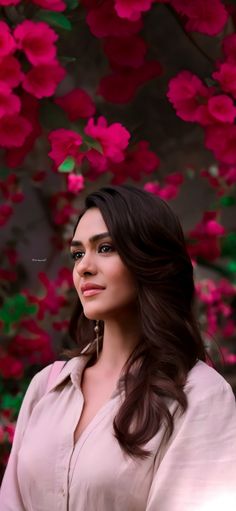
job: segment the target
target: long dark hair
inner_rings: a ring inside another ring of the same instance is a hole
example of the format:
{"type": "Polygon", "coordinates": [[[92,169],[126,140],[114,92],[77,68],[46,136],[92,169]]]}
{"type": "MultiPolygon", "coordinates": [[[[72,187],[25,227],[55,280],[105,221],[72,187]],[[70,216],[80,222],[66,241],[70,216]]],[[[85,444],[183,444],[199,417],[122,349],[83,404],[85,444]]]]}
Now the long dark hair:
{"type": "MultiPolygon", "coordinates": [[[[174,421],[166,402],[175,400],[183,414],[188,405],[184,387],[188,373],[198,360],[207,361],[207,354],[194,313],[195,290],[193,276],[193,267],[185,243],[184,235],[178,218],[166,202],[150,193],[131,185],[127,185],[106,186],[88,195],[85,200],[85,207],[80,214],[74,229],[73,235],[82,216],[91,207],[99,208],[111,236],[114,247],[125,265],[135,277],[138,291],[138,305],[141,324],[141,340],[132,353],[125,365],[124,385],[125,389],[125,398],[113,422],[114,434],[122,449],[131,456],[143,459],[151,454],[146,450],[141,447],[152,438],[164,423],[165,439],[170,440],[174,426],[174,421]],[[131,374],[131,369],[135,361],[139,361],[136,371],[134,378],[131,374]],[[134,420],[135,428],[129,430],[134,420]]],[[[64,351],[70,357],[79,356],[83,348],[94,339],[94,331],[95,321],[85,317],[80,300],[78,299],[69,323],[69,333],[78,348],[64,351]]],[[[103,322],[99,321],[103,332],[104,327],[103,322]]]]}

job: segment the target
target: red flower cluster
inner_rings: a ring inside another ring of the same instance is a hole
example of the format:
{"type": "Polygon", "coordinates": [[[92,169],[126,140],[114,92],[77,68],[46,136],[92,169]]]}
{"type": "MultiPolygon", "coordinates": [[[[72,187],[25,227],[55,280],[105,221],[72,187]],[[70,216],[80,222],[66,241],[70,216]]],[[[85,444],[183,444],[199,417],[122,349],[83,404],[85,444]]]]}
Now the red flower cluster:
{"type": "Polygon", "coordinates": [[[188,237],[189,242],[188,249],[190,254],[193,259],[200,258],[204,259],[208,261],[213,261],[219,257],[221,253],[220,244],[220,237],[225,234],[225,229],[217,220],[217,212],[213,211],[211,212],[205,212],[201,221],[196,225],[194,229],[189,232],[188,237]]]}
{"type": "MultiPolygon", "coordinates": [[[[233,315],[232,301],[236,298],[236,286],[225,279],[220,279],[217,283],[210,279],[204,279],[196,283],[196,289],[197,295],[201,303],[201,310],[202,322],[204,318],[204,329],[207,336],[214,336],[217,332],[221,334],[221,338],[226,339],[232,336],[236,333],[236,324],[233,315]]],[[[228,350],[224,346],[223,355],[229,356],[228,350]]],[[[231,363],[236,361],[236,355],[233,360],[231,358],[231,363]]]]}
{"type": "MultiPolygon", "coordinates": [[[[12,33],[9,27],[5,22],[0,21],[0,146],[7,148],[21,148],[21,153],[23,158],[31,148],[40,131],[38,124],[36,115],[33,116],[28,110],[28,115],[24,115],[25,106],[28,100],[23,91],[26,91],[31,96],[38,99],[53,95],[59,82],[65,77],[65,70],[59,63],[56,58],[56,48],[55,43],[58,37],[54,30],[45,23],[26,20],[17,25],[12,33]],[[21,51],[21,59],[23,67],[33,66],[26,72],[23,71],[19,60],[13,53],[21,51]],[[22,87],[16,95],[13,90],[20,85],[22,87]]],[[[12,5],[14,2],[1,2],[1,5],[12,5]]],[[[34,107],[34,114],[36,114],[36,110],[34,107]]]]}
{"type": "Polygon", "coordinates": [[[101,5],[97,6],[95,2],[83,2],[88,10],[86,19],[91,31],[96,37],[104,39],[103,46],[105,54],[108,59],[112,72],[101,79],[97,92],[100,95],[107,101],[115,103],[126,103],[133,99],[138,88],[147,82],[160,75],[161,69],[159,62],[150,60],[145,60],[148,48],[144,40],[137,33],[142,29],[142,22],[141,15],[150,9],[154,0],[118,0],[113,3],[109,0],[105,0],[101,5]]]}
{"type": "Polygon", "coordinates": [[[224,166],[236,166],[236,128],[235,124],[236,112],[236,34],[231,34],[223,39],[222,45],[223,55],[223,60],[217,63],[217,70],[213,72],[212,77],[215,80],[214,85],[209,86],[205,85],[197,76],[187,71],[182,71],[175,77],[170,80],[167,96],[174,107],[178,116],[186,121],[199,123],[205,129],[205,142],[206,148],[211,150],[216,158],[224,166]]]}
{"type": "Polygon", "coordinates": [[[228,18],[228,14],[222,0],[167,0],[176,11],[182,16],[187,17],[186,30],[191,31],[200,32],[208,35],[213,36],[221,32],[228,18]]]}

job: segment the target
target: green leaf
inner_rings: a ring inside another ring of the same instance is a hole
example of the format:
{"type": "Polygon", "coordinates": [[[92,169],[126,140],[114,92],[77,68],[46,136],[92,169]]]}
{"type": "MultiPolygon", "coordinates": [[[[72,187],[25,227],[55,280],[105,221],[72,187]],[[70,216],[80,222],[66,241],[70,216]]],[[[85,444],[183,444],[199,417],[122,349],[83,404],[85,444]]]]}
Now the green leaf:
{"type": "Polygon", "coordinates": [[[0,167],[0,179],[4,179],[7,178],[10,173],[10,169],[9,169],[5,167],[0,167]]]}
{"type": "Polygon", "coordinates": [[[70,22],[66,16],[64,14],[52,11],[42,10],[41,10],[37,12],[36,16],[35,16],[38,20],[47,22],[49,25],[66,30],[71,30],[72,26],[70,22]]]}
{"type": "Polygon", "coordinates": [[[64,0],[65,4],[66,4],[68,9],[71,10],[76,9],[74,8],[78,7],[78,2],[79,4],[78,0],[64,0]]]}
{"type": "Polygon", "coordinates": [[[75,166],[75,161],[73,157],[69,156],[60,164],[60,166],[58,168],[59,171],[62,172],[68,173],[74,170],[75,166]]]}
{"type": "Polygon", "coordinates": [[[236,273],[236,260],[234,260],[230,261],[227,265],[227,269],[228,269],[230,273],[236,273]]]}
{"type": "Polygon", "coordinates": [[[236,253],[236,233],[234,232],[230,232],[232,233],[229,233],[223,238],[221,242],[222,250],[221,249],[222,256],[234,256],[236,253]]]}
{"type": "Polygon", "coordinates": [[[227,206],[225,207],[231,206],[236,204],[236,198],[232,196],[224,196],[220,198],[220,204],[223,206],[227,206]]]}

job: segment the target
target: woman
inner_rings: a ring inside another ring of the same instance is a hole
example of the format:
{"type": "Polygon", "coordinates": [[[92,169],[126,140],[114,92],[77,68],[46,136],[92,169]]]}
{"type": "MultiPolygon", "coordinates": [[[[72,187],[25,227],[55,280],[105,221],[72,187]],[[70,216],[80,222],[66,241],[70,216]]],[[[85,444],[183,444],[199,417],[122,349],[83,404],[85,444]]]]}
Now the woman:
{"type": "Polygon", "coordinates": [[[166,203],[159,198],[130,185],[104,187],[88,196],[75,228],[71,245],[71,255],[74,262],[73,280],[79,298],[70,322],[70,333],[78,347],[69,353],[69,359],[48,390],[51,365],[46,367],[35,375],[26,393],[19,415],[12,449],[2,485],[0,500],[0,511],[216,511],[224,506],[229,511],[236,510],[236,418],[235,399],[230,386],[222,376],[207,364],[207,356],[193,312],[194,300],[193,268],[185,244],[182,230],[177,218],[166,203]],[[93,327],[97,336],[93,341],[93,327]]]}

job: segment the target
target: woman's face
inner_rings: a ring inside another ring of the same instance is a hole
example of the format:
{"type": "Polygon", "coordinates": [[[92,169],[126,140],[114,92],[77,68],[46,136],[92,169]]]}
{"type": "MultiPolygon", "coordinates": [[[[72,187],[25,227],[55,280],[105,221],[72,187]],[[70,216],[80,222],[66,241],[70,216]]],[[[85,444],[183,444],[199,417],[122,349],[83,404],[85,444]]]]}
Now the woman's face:
{"type": "Polygon", "coordinates": [[[111,237],[109,235],[108,230],[99,209],[94,207],[86,211],[78,223],[71,245],[71,251],[74,256],[73,281],[83,308],[85,316],[89,319],[100,319],[105,320],[109,318],[117,318],[122,317],[122,312],[126,317],[129,310],[134,312],[134,305],[136,301],[137,293],[134,278],[124,264],[113,246],[111,237]],[[83,285],[92,283],[103,287],[95,294],[91,291],[83,292],[81,288],[83,285]],[[103,235],[98,239],[92,239],[99,235],[103,235]],[[74,244],[79,241],[79,244],[74,244]]]}

